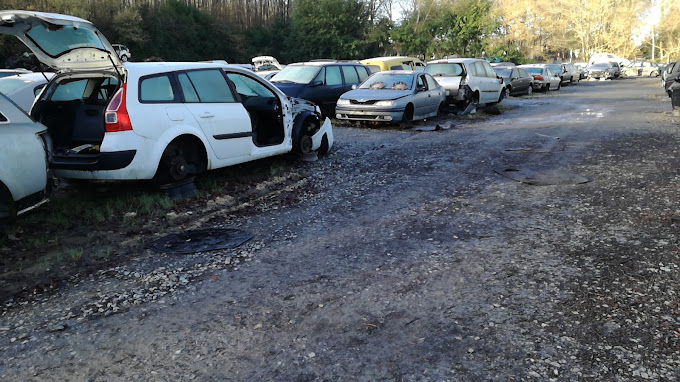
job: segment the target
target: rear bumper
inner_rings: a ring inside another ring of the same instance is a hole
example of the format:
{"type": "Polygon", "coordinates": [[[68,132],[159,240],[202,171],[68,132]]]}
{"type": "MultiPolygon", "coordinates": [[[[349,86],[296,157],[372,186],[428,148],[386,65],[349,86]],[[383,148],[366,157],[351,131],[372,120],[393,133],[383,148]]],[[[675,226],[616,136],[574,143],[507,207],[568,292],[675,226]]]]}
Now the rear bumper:
{"type": "Polygon", "coordinates": [[[50,165],[53,169],[57,170],[61,169],[87,171],[116,170],[127,167],[133,160],[136,154],[137,150],[127,150],[125,151],[103,152],[96,154],[76,154],[72,155],[64,154],[63,155],[57,154],[53,154],[50,165]]]}

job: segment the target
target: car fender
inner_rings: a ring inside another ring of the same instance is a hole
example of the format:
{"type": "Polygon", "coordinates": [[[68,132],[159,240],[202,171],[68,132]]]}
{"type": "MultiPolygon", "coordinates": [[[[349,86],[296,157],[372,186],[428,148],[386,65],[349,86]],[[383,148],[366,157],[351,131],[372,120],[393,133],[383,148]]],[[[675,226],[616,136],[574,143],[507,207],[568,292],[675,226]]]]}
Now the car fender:
{"type": "Polygon", "coordinates": [[[47,182],[47,171],[46,152],[39,136],[33,130],[39,129],[27,129],[28,126],[3,126],[3,131],[8,133],[2,136],[3,149],[0,153],[0,181],[9,191],[15,201],[45,189],[47,182]]]}
{"type": "Polygon", "coordinates": [[[324,135],[327,139],[328,145],[328,151],[332,148],[334,140],[331,121],[330,118],[326,118],[323,124],[317,133],[312,136],[313,145],[312,146],[312,150],[318,150],[322,143],[324,135]]]}

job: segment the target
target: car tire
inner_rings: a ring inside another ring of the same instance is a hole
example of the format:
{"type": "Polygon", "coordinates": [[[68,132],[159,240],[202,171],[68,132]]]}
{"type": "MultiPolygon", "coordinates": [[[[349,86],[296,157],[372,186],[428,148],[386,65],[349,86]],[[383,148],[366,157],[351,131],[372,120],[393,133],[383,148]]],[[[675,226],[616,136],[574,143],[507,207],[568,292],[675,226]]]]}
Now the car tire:
{"type": "Polygon", "coordinates": [[[503,98],[508,98],[510,97],[512,92],[512,88],[509,86],[503,89],[503,98]]]}
{"type": "Polygon", "coordinates": [[[128,61],[128,57],[125,55],[123,55],[120,57],[122,62],[126,62],[128,61]]]}
{"type": "Polygon", "coordinates": [[[156,174],[154,178],[161,185],[179,182],[206,170],[207,160],[205,150],[199,140],[194,137],[182,136],[169,144],[164,151],[158,166],[156,174]]]}
{"type": "Polygon", "coordinates": [[[325,156],[329,151],[329,144],[328,139],[326,134],[324,134],[320,145],[317,151],[317,156],[322,157],[320,156],[325,156]]]}
{"type": "Polygon", "coordinates": [[[409,124],[413,122],[414,114],[414,106],[410,103],[406,105],[402,118],[402,123],[407,124],[409,124]]]}
{"type": "Polygon", "coordinates": [[[558,83],[556,90],[559,91],[561,88],[561,83],[562,82],[558,83]]]}
{"type": "Polygon", "coordinates": [[[10,192],[0,183],[0,233],[4,233],[7,229],[14,221],[16,216],[15,205],[10,192]]]}
{"type": "Polygon", "coordinates": [[[530,85],[527,90],[526,93],[527,96],[531,96],[533,91],[533,85],[530,85]]]}
{"type": "Polygon", "coordinates": [[[550,84],[546,84],[543,90],[545,94],[546,93],[547,94],[549,92],[550,88],[550,84]]]}
{"type": "Polygon", "coordinates": [[[440,102],[440,104],[438,105],[436,117],[439,117],[443,115],[445,103],[444,102],[440,102]]]}

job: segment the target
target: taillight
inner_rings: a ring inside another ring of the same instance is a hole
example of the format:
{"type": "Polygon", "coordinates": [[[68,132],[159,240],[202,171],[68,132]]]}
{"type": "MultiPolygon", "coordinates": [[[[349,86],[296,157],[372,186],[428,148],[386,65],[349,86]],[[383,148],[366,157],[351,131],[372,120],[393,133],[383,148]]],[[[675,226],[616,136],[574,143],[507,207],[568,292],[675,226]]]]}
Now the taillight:
{"type": "Polygon", "coordinates": [[[534,75],[534,78],[537,80],[542,81],[545,79],[540,75],[534,75]]]}
{"type": "Polygon", "coordinates": [[[121,88],[115,93],[106,109],[105,116],[105,132],[115,132],[132,130],[132,126],[130,120],[126,107],[125,97],[126,93],[126,84],[123,84],[121,88]]]}

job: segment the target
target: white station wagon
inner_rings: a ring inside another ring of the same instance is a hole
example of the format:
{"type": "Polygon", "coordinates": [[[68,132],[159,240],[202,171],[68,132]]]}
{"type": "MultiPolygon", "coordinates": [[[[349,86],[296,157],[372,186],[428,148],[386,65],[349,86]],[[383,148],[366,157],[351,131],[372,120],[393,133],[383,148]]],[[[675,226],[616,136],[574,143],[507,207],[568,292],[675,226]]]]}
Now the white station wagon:
{"type": "Polygon", "coordinates": [[[169,62],[127,63],[123,65],[112,46],[89,21],[66,15],[24,11],[0,11],[0,31],[16,36],[33,51],[37,58],[57,72],[36,100],[30,113],[35,120],[46,126],[53,143],[53,154],[49,163],[58,177],[88,179],[121,180],[155,179],[162,183],[177,182],[204,171],[294,151],[304,154],[316,151],[322,154],[328,151],[334,142],[330,119],[322,122],[319,108],[306,101],[289,98],[270,83],[245,69],[220,63],[177,63],[169,62]]]}

